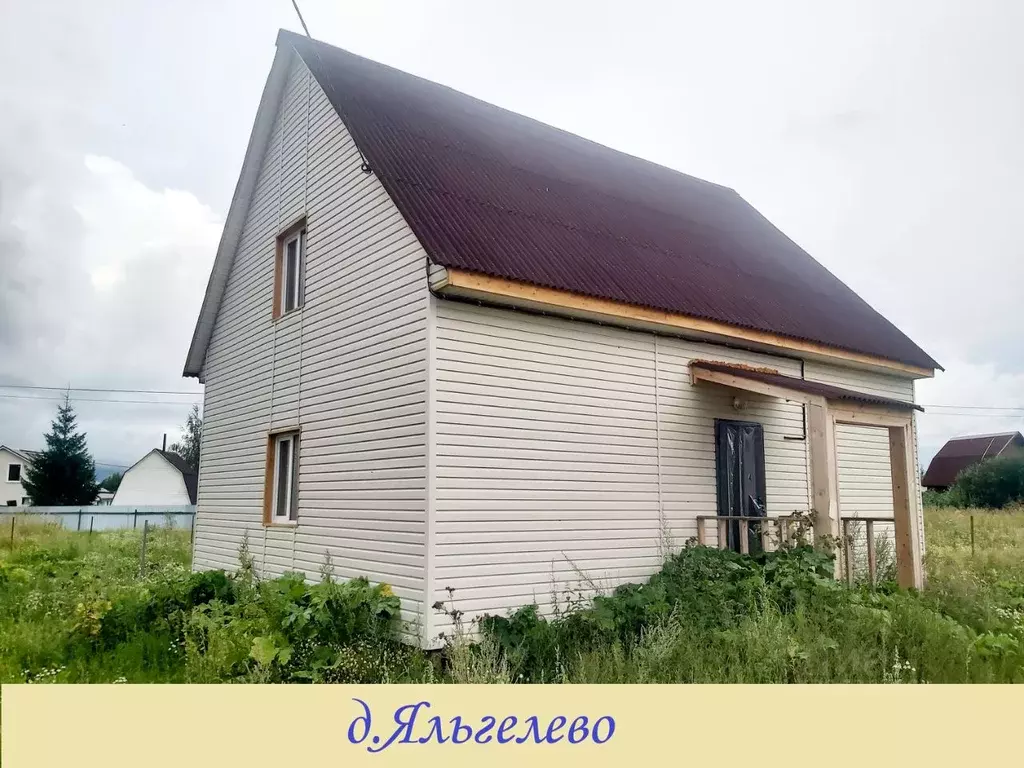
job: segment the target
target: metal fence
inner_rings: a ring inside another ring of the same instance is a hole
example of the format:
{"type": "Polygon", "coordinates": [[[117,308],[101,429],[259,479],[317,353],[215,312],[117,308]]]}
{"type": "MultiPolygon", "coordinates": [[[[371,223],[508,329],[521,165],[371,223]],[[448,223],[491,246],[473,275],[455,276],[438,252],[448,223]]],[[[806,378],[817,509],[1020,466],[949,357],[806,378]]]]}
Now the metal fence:
{"type": "Polygon", "coordinates": [[[172,506],[97,506],[0,507],[0,525],[6,528],[16,521],[54,523],[71,530],[92,531],[123,529],[141,529],[148,523],[149,527],[166,527],[193,530],[196,510],[195,505],[172,506]]]}

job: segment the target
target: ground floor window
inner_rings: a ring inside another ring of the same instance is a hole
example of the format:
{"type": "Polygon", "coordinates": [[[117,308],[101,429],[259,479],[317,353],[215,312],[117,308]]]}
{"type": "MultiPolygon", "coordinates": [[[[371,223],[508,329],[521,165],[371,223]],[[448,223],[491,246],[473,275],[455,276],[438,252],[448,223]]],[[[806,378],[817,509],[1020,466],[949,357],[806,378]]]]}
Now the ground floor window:
{"type": "Polygon", "coordinates": [[[267,478],[264,517],[267,523],[293,522],[297,520],[298,504],[298,481],[299,435],[297,430],[270,435],[268,443],[267,462],[267,478]]]}

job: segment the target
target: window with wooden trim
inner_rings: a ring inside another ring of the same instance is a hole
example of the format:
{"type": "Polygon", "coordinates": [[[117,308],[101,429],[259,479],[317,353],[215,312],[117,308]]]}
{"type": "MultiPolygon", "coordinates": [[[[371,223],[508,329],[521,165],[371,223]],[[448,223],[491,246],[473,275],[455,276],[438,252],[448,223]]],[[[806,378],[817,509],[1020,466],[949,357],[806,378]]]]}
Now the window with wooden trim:
{"type": "Polygon", "coordinates": [[[274,317],[276,318],[301,308],[303,301],[306,231],[304,219],[285,231],[278,237],[275,267],[274,300],[274,317]]]}
{"type": "Polygon", "coordinates": [[[264,519],[267,524],[289,523],[297,521],[298,500],[299,431],[272,434],[268,442],[264,519]]]}
{"type": "Polygon", "coordinates": [[[22,467],[21,464],[15,463],[8,464],[7,482],[20,482],[21,478],[21,471],[22,467]]]}

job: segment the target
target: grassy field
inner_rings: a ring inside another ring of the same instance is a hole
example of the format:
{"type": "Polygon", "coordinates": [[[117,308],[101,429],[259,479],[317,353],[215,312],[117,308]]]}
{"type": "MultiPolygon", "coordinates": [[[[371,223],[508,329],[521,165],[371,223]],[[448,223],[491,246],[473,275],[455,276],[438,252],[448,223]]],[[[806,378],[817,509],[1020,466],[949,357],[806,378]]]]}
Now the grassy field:
{"type": "MultiPolygon", "coordinates": [[[[146,572],[139,575],[139,533],[127,531],[87,534],[21,523],[12,549],[5,535],[0,541],[0,682],[1009,682],[1024,682],[1024,509],[1002,511],[930,509],[926,511],[928,589],[918,596],[889,586],[850,589],[830,579],[828,558],[807,549],[753,559],[701,548],[688,548],[669,560],[662,571],[644,585],[624,585],[613,594],[567,608],[548,620],[529,607],[510,617],[496,617],[481,623],[483,642],[473,645],[455,636],[441,655],[426,655],[394,640],[400,604],[386,585],[334,581],[327,562],[317,586],[293,577],[258,580],[243,548],[237,574],[189,574],[188,533],[159,529],[149,535],[146,572]],[[975,547],[971,552],[970,515],[975,518],[975,547]]],[[[458,612],[458,596],[441,610],[458,612]]]]}

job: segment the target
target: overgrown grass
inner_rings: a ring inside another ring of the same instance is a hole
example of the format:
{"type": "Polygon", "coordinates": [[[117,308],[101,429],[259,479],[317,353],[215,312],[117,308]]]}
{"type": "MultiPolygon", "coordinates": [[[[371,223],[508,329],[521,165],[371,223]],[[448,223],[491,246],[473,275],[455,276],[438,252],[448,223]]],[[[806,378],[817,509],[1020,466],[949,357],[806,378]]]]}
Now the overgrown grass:
{"type": "MultiPolygon", "coordinates": [[[[14,549],[0,539],[0,682],[746,682],[1024,682],[1024,510],[983,511],[929,508],[926,512],[928,589],[920,596],[884,583],[879,589],[849,589],[831,579],[829,558],[807,549],[751,558],[692,546],[671,557],[661,572],[644,585],[626,585],[548,620],[530,606],[509,617],[492,617],[481,622],[482,643],[470,644],[467,631],[453,638],[439,659],[397,642],[398,601],[386,585],[372,585],[360,579],[338,584],[326,562],[321,583],[311,586],[295,575],[260,581],[243,549],[238,573],[189,574],[188,533],[157,528],[148,539],[146,572],[139,576],[139,532],[75,533],[37,525],[19,525],[14,549]],[[971,555],[970,514],[975,518],[975,549],[971,555]]],[[[458,594],[445,609],[457,609],[458,594]]]]}

